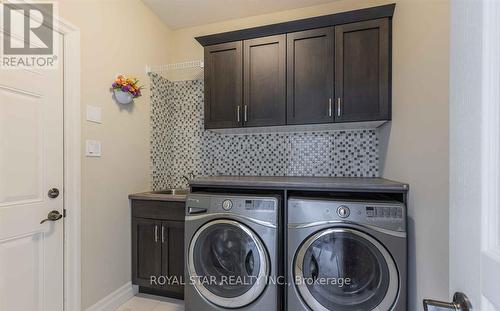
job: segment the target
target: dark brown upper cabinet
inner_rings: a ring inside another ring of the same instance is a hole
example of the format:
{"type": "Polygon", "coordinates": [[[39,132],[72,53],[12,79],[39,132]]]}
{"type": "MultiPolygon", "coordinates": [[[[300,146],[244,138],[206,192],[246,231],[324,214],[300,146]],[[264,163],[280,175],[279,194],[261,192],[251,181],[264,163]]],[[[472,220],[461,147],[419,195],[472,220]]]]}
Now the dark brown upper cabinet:
{"type": "Polygon", "coordinates": [[[205,128],[212,129],[285,125],[319,124],[368,121],[385,121],[391,119],[391,48],[392,18],[396,4],[380,6],[270,25],[205,36],[195,38],[205,47],[205,128]]]}
{"type": "Polygon", "coordinates": [[[243,122],[244,126],[261,126],[286,125],[286,39],[286,35],[279,35],[244,41],[244,70],[243,87],[244,91],[243,122]]]}
{"type": "Polygon", "coordinates": [[[335,85],[336,107],[335,122],[344,122],[389,120],[391,116],[390,101],[390,54],[389,19],[380,19],[342,25],[335,27],[335,85]]]}
{"type": "Polygon", "coordinates": [[[242,71],[243,67],[242,46],[242,42],[238,41],[210,46],[205,48],[205,113],[205,128],[231,128],[241,126],[242,92],[242,71]]]}
{"type": "Polygon", "coordinates": [[[287,124],[304,124],[325,123],[334,122],[332,102],[334,93],[334,27],[323,28],[287,34],[287,124]]]}

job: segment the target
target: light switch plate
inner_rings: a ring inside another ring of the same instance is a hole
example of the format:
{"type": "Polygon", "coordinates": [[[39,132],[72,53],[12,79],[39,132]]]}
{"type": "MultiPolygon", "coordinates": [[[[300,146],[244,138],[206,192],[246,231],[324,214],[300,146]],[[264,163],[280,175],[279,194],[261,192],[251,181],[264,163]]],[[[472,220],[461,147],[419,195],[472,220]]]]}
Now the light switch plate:
{"type": "Polygon", "coordinates": [[[100,157],[101,155],[101,142],[96,140],[86,140],[86,156],[91,157],[100,157]]]}
{"type": "Polygon", "coordinates": [[[100,107],[89,105],[87,105],[87,121],[98,123],[102,123],[102,108],[100,107]]]}

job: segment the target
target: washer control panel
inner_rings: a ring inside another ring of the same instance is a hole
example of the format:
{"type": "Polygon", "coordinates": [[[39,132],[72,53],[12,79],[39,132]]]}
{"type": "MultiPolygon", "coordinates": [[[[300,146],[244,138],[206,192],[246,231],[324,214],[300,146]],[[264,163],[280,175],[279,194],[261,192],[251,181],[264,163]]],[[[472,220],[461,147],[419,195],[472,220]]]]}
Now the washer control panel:
{"type": "Polygon", "coordinates": [[[277,224],[278,208],[280,207],[281,197],[273,195],[261,195],[257,196],[247,195],[218,194],[198,193],[192,193],[188,195],[186,202],[186,216],[196,216],[199,214],[207,215],[224,213],[227,217],[238,216],[259,220],[268,223],[277,224]]]}
{"type": "Polygon", "coordinates": [[[277,207],[276,200],[272,199],[263,198],[237,197],[213,197],[211,201],[212,207],[217,210],[228,211],[245,211],[251,214],[251,212],[275,212],[277,207]]]}
{"type": "Polygon", "coordinates": [[[406,231],[406,209],[403,203],[395,201],[365,201],[349,199],[337,200],[333,199],[292,197],[288,201],[288,225],[292,224],[302,225],[306,223],[339,222],[357,223],[400,232],[406,231]]]}

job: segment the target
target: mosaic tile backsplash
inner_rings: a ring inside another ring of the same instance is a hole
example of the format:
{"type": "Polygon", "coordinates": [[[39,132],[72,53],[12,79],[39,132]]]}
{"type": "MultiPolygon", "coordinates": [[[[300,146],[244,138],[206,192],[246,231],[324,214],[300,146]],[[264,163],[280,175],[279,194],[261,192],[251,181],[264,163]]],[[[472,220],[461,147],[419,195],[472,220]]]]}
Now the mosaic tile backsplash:
{"type": "Polygon", "coordinates": [[[151,154],[152,186],[154,190],[188,186],[184,177],[191,173],[198,176],[236,175],[285,176],[337,176],[378,177],[378,140],[375,130],[352,130],[317,132],[253,134],[223,134],[203,130],[203,80],[171,82],[156,74],[151,74],[152,113],[151,118],[151,154]]]}

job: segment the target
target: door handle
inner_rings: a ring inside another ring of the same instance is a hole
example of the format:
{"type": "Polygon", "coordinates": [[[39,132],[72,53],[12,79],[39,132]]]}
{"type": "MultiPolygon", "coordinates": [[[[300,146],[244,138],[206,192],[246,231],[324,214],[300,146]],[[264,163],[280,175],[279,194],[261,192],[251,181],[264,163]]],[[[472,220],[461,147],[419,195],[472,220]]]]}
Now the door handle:
{"type": "Polygon", "coordinates": [[[41,221],[40,224],[42,224],[46,222],[47,221],[56,221],[62,218],[64,216],[58,212],[60,211],[54,210],[50,212],[49,211],[47,218],[41,221]]]}
{"type": "Polygon", "coordinates": [[[459,311],[472,311],[472,306],[467,296],[462,293],[458,292],[453,295],[453,302],[449,303],[435,300],[425,299],[423,300],[424,310],[427,311],[444,311],[448,310],[459,311]]]}
{"type": "Polygon", "coordinates": [[[154,232],[154,237],[155,235],[154,240],[156,244],[158,241],[158,225],[155,225],[154,232]]]}
{"type": "Polygon", "coordinates": [[[238,104],[237,109],[237,123],[240,123],[240,107],[238,104]]]}
{"type": "Polygon", "coordinates": [[[188,210],[188,215],[198,214],[202,214],[207,212],[207,209],[205,208],[189,207],[188,210]]]}
{"type": "Polygon", "coordinates": [[[332,100],[330,97],[329,100],[328,113],[329,117],[332,117],[332,100]]]}
{"type": "Polygon", "coordinates": [[[248,121],[247,114],[247,109],[248,111],[247,107],[249,106],[245,105],[244,106],[244,122],[246,123],[248,121]]]}
{"type": "Polygon", "coordinates": [[[337,98],[337,116],[340,117],[341,117],[342,113],[341,108],[341,98],[337,98]]]}
{"type": "Polygon", "coordinates": [[[165,241],[165,228],[162,224],[161,233],[161,242],[164,243],[165,241]]]}

